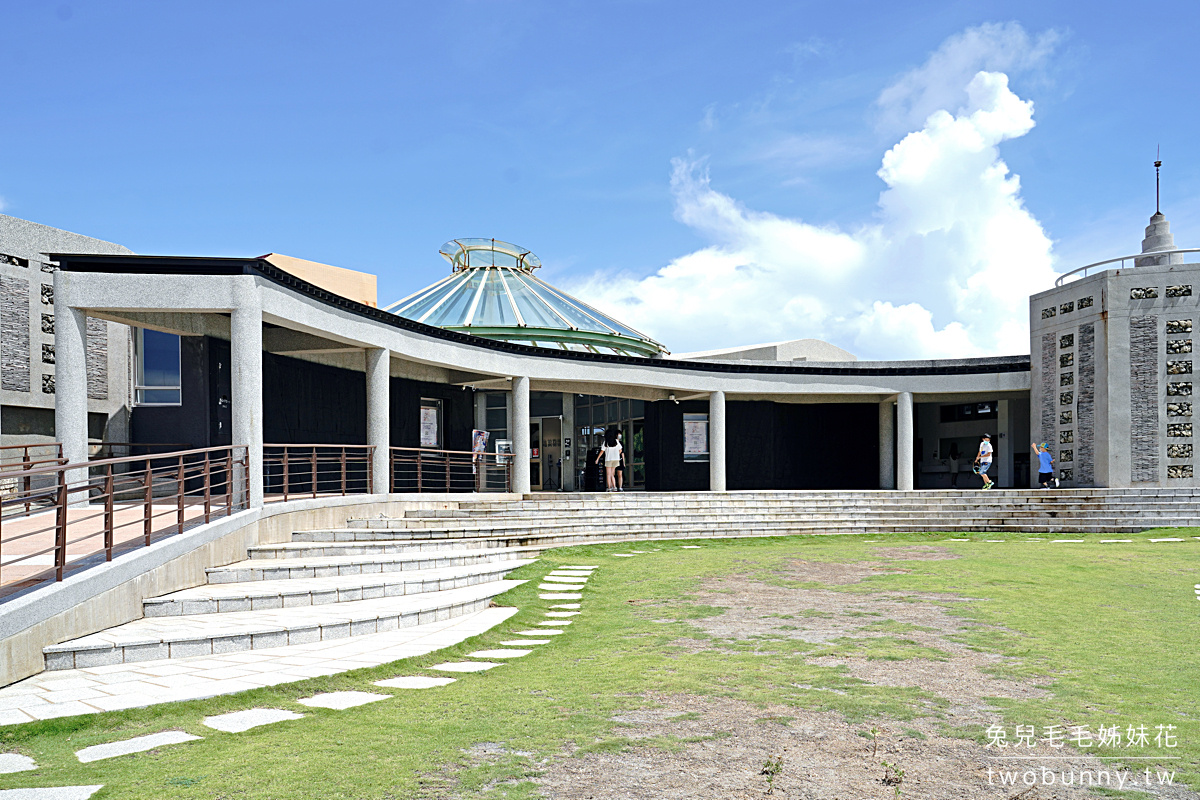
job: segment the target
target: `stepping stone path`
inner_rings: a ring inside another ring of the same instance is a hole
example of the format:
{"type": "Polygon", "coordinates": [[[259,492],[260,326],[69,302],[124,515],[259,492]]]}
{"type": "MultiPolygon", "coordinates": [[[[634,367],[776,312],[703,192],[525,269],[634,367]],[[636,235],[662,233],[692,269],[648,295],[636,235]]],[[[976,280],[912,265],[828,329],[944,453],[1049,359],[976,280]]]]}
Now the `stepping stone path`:
{"type": "Polygon", "coordinates": [[[1153,543],[1164,542],[1181,542],[1186,540],[1180,538],[1152,538],[1148,540],[1153,543]]]}
{"type": "Polygon", "coordinates": [[[680,549],[701,549],[702,546],[690,545],[684,545],[680,547],[682,548],[680,549]]]}
{"type": "Polygon", "coordinates": [[[542,621],[536,624],[542,626],[566,626],[572,624],[572,622],[568,620],[551,620],[547,621],[542,621]]]}
{"type": "Polygon", "coordinates": [[[432,669],[453,672],[465,673],[480,672],[491,669],[500,665],[499,663],[491,662],[446,662],[429,668],[432,669]]]}
{"type": "Polygon", "coordinates": [[[456,681],[457,679],[446,677],[432,677],[413,676],[409,677],[400,677],[374,682],[376,686],[391,688],[412,689],[423,689],[444,686],[456,681]]]}
{"type": "Polygon", "coordinates": [[[25,755],[14,753],[4,753],[0,755],[0,774],[12,773],[33,770],[37,768],[37,766],[33,759],[25,755]]]}
{"type": "Polygon", "coordinates": [[[581,599],[583,594],[577,593],[558,593],[556,594],[539,594],[539,599],[554,600],[562,600],[581,599]]]}
{"type": "Polygon", "coordinates": [[[307,698],[298,700],[297,702],[310,707],[343,710],[363,705],[381,700],[388,699],[391,695],[354,691],[340,691],[336,692],[323,693],[307,698]]]}
{"type": "Polygon", "coordinates": [[[146,751],[159,747],[191,741],[202,740],[202,737],[192,735],[182,731],[166,731],[160,733],[136,737],[122,741],[88,747],[75,752],[80,762],[85,763],[146,751]]]}
{"type": "Polygon", "coordinates": [[[585,577],[561,576],[551,574],[544,578],[544,581],[553,583],[576,584],[586,584],[589,578],[585,577]]]}
{"type": "Polygon", "coordinates": [[[0,800],[87,800],[104,785],[89,785],[87,786],[76,786],[41,788],[27,788],[4,790],[0,790],[0,800]]]}
{"type": "Polygon", "coordinates": [[[523,640],[510,640],[501,642],[499,643],[506,646],[521,647],[527,645],[535,645],[548,644],[551,640],[527,639],[523,640]]]}
{"type": "Polygon", "coordinates": [[[526,656],[532,652],[532,650],[524,649],[494,649],[490,650],[477,651],[469,654],[468,657],[475,658],[514,658],[526,656]]]}
{"type": "Polygon", "coordinates": [[[635,557],[635,555],[631,553],[627,554],[611,554],[615,557],[623,557],[621,558],[630,557],[635,557]]]}
{"type": "Polygon", "coordinates": [[[549,630],[527,630],[525,631],[514,631],[514,635],[529,636],[536,636],[559,635],[563,633],[563,631],[549,630]]]}
{"type": "Polygon", "coordinates": [[[243,732],[256,727],[288,720],[302,719],[303,715],[291,711],[280,709],[256,708],[247,710],[229,713],[205,718],[202,724],[217,730],[233,733],[243,732]]]}

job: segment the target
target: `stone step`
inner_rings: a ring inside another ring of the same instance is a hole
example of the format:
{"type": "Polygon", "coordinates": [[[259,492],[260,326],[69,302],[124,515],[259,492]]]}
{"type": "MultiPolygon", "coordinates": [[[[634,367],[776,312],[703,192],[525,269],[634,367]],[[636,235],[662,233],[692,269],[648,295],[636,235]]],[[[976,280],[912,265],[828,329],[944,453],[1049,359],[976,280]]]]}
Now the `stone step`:
{"type": "MultiPolygon", "coordinates": [[[[1011,510],[998,512],[975,509],[959,509],[959,513],[917,514],[890,513],[883,511],[850,514],[830,513],[810,513],[758,519],[734,516],[727,519],[711,520],[688,518],[673,520],[655,516],[635,521],[593,521],[547,524],[531,527],[520,525],[509,527],[495,521],[490,526],[438,531],[441,538],[461,537],[474,539],[482,536],[502,539],[511,544],[533,545],[542,537],[556,535],[589,534],[594,536],[617,535],[625,531],[676,533],[683,531],[726,531],[746,528],[794,531],[816,528],[852,528],[911,525],[928,530],[970,530],[983,525],[1005,525],[1010,527],[1082,525],[1100,526],[1109,525],[1134,526],[1140,530],[1156,527],[1190,527],[1200,522],[1200,509],[1191,509],[1187,515],[1146,513],[1114,514],[1098,511],[1075,514],[1060,512],[1023,513],[1011,510]]],[[[430,532],[403,528],[356,529],[355,540],[360,542],[402,540],[427,536],[430,532]]]]}
{"type": "Polygon", "coordinates": [[[94,667],[166,658],[184,658],[314,642],[389,631],[484,610],[492,598],[524,582],[501,580],[446,591],[297,608],[160,618],[144,618],[94,634],[44,648],[46,670],[94,667]]]}
{"type": "Polygon", "coordinates": [[[504,548],[493,539],[473,537],[442,537],[435,539],[424,537],[407,541],[403,544],[381,545],[374,549],[364,540],[337,538],[333,535],[338,531],[303,531],[304,538],[297,538],[298,534],[293,534],[293,542],[250,546],[247,550],[249,558],[254,560],[295,558],[297,553],[308,555],[356,555],[372,553],[387,554],[407,554],[415,557],[436,558],[446,554],[464,554],[505,556],[497,551],[504,548]]]}
{"type": "Polygon", "coordinates": [[[296,550],[295,557],[282,559],[252,559],[206,570],[208,584],[222,584],[341,576],[457,567],[533,557],[538,548],[524,547],[502,547],[484,550],[447,551],[435,554],[375,554],[316,556],[296,550]]]}
{"type": "MultiPolygon", "coordinates": [[[[593,520],[582,521],[580,514],[567,515],[561,514],[521,517],[480,517],[463,521],[430,520],[416,525],[412,520],[395,520],[395,524],[381,524],[365,528],[423,531],[434,533],[445,531],[486,531],[524,528],[539,529],[575,524],[624,524],[642,522],[649,518],[661,524],[680,522],[746,522],[782,519],[833,518],[838,516],[957,515],[976,514],[996,516],[1015,516],[1052,517],[1105,514],[1110,515],[1138,514],[1159,517],[1192,517],[1200,515],[1200,503],[1152,504],[1040,505],[1013,505],[981,503],[967,507],[962,502],[943,507],[898,505],[893,507],[869,506],[858,508],[814,506],[770,511],[750,511],[739,513],[636,512],[596,514],[593,520]]],[[[363,526],[350,525],[357,530],[363,526]]]]}
{"type": "Polygon", "coordinates": [[[442,591],[500,580],[517,568],[533,563],[536,559],[512,559],[498,562],[487,562],[459,567],[327,577],[236,583],[222,583],[199,586],[143,601],[145,617],[173,617],[203,614],[245,612],[330,604],[442,591]]]}

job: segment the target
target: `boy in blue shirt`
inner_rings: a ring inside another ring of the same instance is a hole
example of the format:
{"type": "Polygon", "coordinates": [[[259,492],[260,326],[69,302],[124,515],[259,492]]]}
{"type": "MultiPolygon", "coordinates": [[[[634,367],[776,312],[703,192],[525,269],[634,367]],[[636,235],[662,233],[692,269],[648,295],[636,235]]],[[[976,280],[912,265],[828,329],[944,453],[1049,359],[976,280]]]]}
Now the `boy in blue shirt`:
{"type": "Polygon", "coordinates": [[[1054,468],[1053,464],[1054,460],[1048,448],[1048,444],[1044,442],[1039,445],[1035,443],[1031,445],[1039,461],[1039,474],[1038,479],[1041,486],[1046,489],[1050,488],[1050,484],[1054,479],[1054,468]]]}

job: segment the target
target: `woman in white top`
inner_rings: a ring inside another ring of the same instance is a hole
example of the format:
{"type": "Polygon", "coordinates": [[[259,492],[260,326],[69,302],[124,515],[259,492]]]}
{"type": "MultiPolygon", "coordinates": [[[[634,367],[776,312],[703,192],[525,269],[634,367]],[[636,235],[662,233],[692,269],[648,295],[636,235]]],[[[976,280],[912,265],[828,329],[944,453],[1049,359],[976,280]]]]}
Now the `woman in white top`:
{"type": "Polygon", "coordinates": [[[606,432],[604,445],[597,457],[596,461],[597,465],[603,460],[605,468],[607,491],[611,492],[618,491],[615,475],[616,469],[621,463],[623,451],[614,429],[606,432]]]}

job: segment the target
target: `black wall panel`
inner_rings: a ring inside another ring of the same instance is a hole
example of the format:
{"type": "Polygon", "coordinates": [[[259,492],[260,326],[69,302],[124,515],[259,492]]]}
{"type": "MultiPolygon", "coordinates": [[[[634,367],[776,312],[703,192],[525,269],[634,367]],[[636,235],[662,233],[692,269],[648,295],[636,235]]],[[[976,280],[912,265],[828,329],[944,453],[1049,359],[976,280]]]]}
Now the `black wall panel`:
{"type": "MultiPolygon", "coordinates": [[[[366,390],[364,373],[263,353],[263,376],[264,442],[271,444],[363,444],[366,440],[366,390]]],[[[171,443],[195,448],[231,444],[231,415],[230,342],[206,337],[181,337],[182,406],[134,408],[132,422],[135,443],[171,443]]],[[[391,445],[418,447],[420,398],[435,397],[443,400],[443,441],[446,449],[469,450],[474,419],[473,392],[454,386],[391,378],[391,445]]]]}
{"type": "MultiPolygon", "coordinates": [[[[878,416],[875,404],[787,404],[764,401],[735,401],[727,403],[727,485],[730,490],[761,489],[878,489],[878,416]]],[[[662,402],[646,404],[647,489],[651,491],[692,491],[708,489],[708,463],[683,461],[683,413],[708,413],[708,401],[662,402]]]]}

